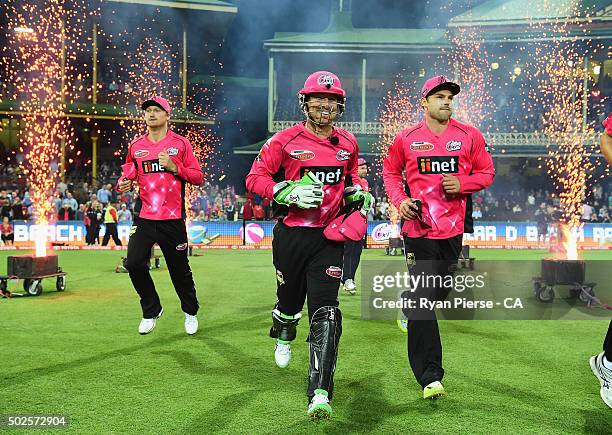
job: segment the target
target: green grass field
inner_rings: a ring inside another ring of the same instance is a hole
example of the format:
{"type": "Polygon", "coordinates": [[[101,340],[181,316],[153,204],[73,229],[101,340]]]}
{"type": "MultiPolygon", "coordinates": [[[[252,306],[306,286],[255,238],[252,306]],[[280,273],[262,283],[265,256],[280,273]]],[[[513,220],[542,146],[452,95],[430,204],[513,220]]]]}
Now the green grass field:
{"type": "MultiPolygon", "coordinates": [[[[0,414],[62,414],[70,417],[69,433],[97,434],[120,433],[172,434],[221,433],[539,433],[578,433],[595,434],[611,433],[612,411],[599,399],[599,385],[589,368],[588,357],[600,351],[608,322],[603,320],[563,321],[441,321],[448,397],[430,403],[421,399],[421,389],[414,380],[406,358],[406,337],[393,322],[360,320],[360,297],[339,296],[345,321],[335,380],[334,415],[330,421],[310,421],[306,416],[307,322],[302,322],[293,349],[293,361],[286,370],[276,368],[273,358],[273,340],[267,337],[275,294],[275,278],[270,251],[209,251],[191,260],[201,302],[200,332],[191,338],[184,333],[182,313],[165,268],[152,272],[166,310],[153,333],[145,337],[136,333],[141,314],[137,296],[126,274],[113,273],[121,252],[61,251],[59,261],[68,274],[66,292],[56,293],[54,280],[44,281],[45,292],[39,297],[0,299],[0,414]]],[[[473,252],[478,259],[540,258],[543,252],[482,250],[473,252]]],[[[381,250],[367,250],[364,259],[388,259],[381,250]]],[[[608,252],[592,252],[586,258],[610,259],[608,252]]],[[[9,253],[1,252],[0,262],[3,266],[9,253]]],[[[14,282],[10,288],[20,291],[14,282]]]]}

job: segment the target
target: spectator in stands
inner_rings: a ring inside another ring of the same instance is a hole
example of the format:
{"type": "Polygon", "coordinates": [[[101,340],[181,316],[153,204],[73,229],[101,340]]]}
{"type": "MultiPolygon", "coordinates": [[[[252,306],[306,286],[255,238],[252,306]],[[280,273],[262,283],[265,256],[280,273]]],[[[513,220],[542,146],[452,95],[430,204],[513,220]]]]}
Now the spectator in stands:
{"type": "Polygon", "coordinates": [[[245,220],[252,220],[253,218],[253,208],[252,201],[249,197],[242,207],[241,213],[242,215],[242,219],[245,220]]]}
{"type": "Polygon", "coordinates": [[[12,217],[13,221],[16,220],[24,220],[25,215],[24,214],[24,207],[21,199],[18,195],[14,197],[13,203],[11,207],[12,217]]]}
{"type": "Polygon", "coordinates": [[[109,202],[111,198],[111,192],[107,185],[103,185],[97,192],[97,199],[101,204],[102,206],[106,206],[109,202]]]}
{"type": "Polygon", "coordinates": [[[62,207],[68,206],[75,214],[78,209],[78,204],[76,200],[77,199],[74,199],[73,195],[70,191],[66,190],[64,199],[62,201],[62,207]]]}
{"type": "Polygon", "coordinates": [[[586,202],[583,206],[582,214],[581,219],[584,222],[590,222],[592,217],[593,212],[593,208],[588,204],[586,202]]]}
{"type": "Polygon", "coordinates": [[[255,220],[263,220],[266,216],[264,209],[261,204],[255,204],[252,209],[253,211],[253,216],[255,220]]]}
{"type": "Polygon", "coordinates": [[[11,216],[11,208],[9,200],[7,195],[4,191],[4,196],[0,196],[0,217],[5,218],[10,218],[11,216]]]}
{"type": "Polygon", "coordinates": [[[8,244],[13,245],[14,241],[14,234],[13,227],[8,217],[3,217],[3,222],[1,228],[1,239],[4,244],[8,244]]]}
{"type": "Polygon", "coordinates": [[[482,219],[483,214],[479,204],[475,203],[473,205],[472,217],[474,220],[481,219],[482,219]]]}
{"type": "Polygon", "coordinates": [[[63,221],[74,220],[75,216],[75,211],[67,204],[69,203],[65,203],[62,207],[62,208],[58,214],[58,220],[63,221]]]}
{"type": "Polygon", "coordinates": [[[127,204],[123,203],[122,203],[118,212],[118,222],[120,223],[131,222],[133,221],[131,212],[127,209],[127,204]]]}
{"type": "Polygon", "coordinates": [[[83,221],[85,216],[85,204],[79,204],[77,211],[75,213],[74,220],[79,221],[83,221]]]}
{"type": "Polygon", "coordinates": [[[235,221],[235,216],[236,208],[234,203],[230,199],[229,203],[225,205],[224,210],[224,212],[227,216],[227,220],[231,221],[235,221]]]}

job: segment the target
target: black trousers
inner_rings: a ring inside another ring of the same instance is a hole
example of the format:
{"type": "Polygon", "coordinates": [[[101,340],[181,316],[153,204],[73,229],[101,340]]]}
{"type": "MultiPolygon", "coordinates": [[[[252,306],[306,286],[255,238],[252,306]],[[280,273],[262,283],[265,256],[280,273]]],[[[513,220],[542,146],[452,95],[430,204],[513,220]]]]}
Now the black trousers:
{"type": "Polygon", "coordinates": [[[159,297],[149,271],[148,263],[153,245],[157,243],[161,249],[167,265],[174,288],[181,302],[182,309],[186,314],[195,315],[199,307],[195,286],[188,260],[188,246],[185,222],[181,219],[156,221],[138,218],[134,221],[128,245],[127,259],[125,266],[135,289],[139,295],[144,318],[152,318],[157,316],[162,308],[159,297]]]}
{"type": "Polygon", "coordinates": [[[318,308],[325,306],[338,306],[338,292],[342,270],[343,243],[327,240],[323,234],[323,228],[295,227],[288,227],[280,221],[273,229],[273,262],[277,275],[277,287],[278,309],[285,315],[295,315],[301,311],[307,298],[308,301],[308,313],[310,318],[318,308]]]}
{"type": "MultiPolygon", "coordinates": [[[[403,313],[407,316],[408,346],[408,359],[416,380],[424,387],[432,382],[442,380],[444,373],[442,365],[442,346],[435,311],[417,309],[413,310],[406,309],[403,313]]],[[[448,239],[404,238],[406,256],[414,253],[415,265],[411,270],[411,274],[427,276],[429,275],[445,277],[453,274],[462,248],[462,234],[448,239]]],[[[422,298],[426,298],[431,301],[441,301],[447,298],[451,290],[445,287],[425,286],[416,288],[408,297],[418,302],[422,298]]]]}
{"type": "Polygon", "coordinates": [[[603,349],[605,353],[605,356],[608,361],[612,362],[612,320],[611,320],[604,342],[603,349]]]}
{"type": "Polygon", "coordinates": [[[359,264],[364,242],[363,240],[357,241],[351,241],[353,240],[344,242],[343,272],[341,282],[344,283],[348,279],[354,280],[357,268],[359,264]]]}
{"type": "Polygon", "coordinates": [[[102,246],[106,246],[111,238],[111,236],[116,246],[122,246],[122,243],[118,235],[117,224],[115,223],[106,223],[106,229],[104,237],[103,236],[102,246]]]}

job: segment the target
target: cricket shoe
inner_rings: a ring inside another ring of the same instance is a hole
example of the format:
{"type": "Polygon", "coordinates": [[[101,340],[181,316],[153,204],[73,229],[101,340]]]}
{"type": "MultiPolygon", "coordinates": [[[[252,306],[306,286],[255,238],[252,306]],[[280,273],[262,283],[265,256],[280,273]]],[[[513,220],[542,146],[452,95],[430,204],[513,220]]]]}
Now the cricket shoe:
{"type": "Polygon", "coordinates": [[[344,284],[344,290],[350,295],[355,295],[356,293],[356,287],[357,287],[353,279],[347,279],[344,284]]]}
{"type": "Polygon", "coordinates": [[[423,399],[435,399],[439,397],[446,396],[447,394],[444,387],[440,381],[434,381],[426,386],[423,390],[423,399]]]}
{"type": "Polygon", "coordinates": [[[156,317],[152,318],[143,318],[140,323],[139,326],[138,331],[141,335],[145,335],[149,333],[155,328],[157,319],[158,319],[162,316],[163,312],[163,307],[156,317]]]}
{"type": "Polygon", "coordinates": [[[194,335],[198,330],[198,320],[196,316],[185,313],[185,320],[184,324],[185,330],[188,335],[194,335]]]}
{"type": "Polygon", "coordinates": [[[275,359],[276,365],[280,368],[285,368],[289,365],[291,358],[291,347],[289,343],[281,343],[277,341],[275,348],[275,359]]]}
{"type": "Polygon", "coordinates": [[[600,391],[600,395],[603,401],[608,407],[612,408],[612,371],[603,365],[604,351],[599,354],[591,357],[589,363],[594,374],[599,381],[601,386],[600,391]]]}
{"type": "Polygon", "coordinates": [[[332,410],[331,406],[329,402],[328,395],[327,391],[321,389],[317,389],[308,407],[308,414],[311,418],[316,419],[329,419],[332,414],[332,410]]]}

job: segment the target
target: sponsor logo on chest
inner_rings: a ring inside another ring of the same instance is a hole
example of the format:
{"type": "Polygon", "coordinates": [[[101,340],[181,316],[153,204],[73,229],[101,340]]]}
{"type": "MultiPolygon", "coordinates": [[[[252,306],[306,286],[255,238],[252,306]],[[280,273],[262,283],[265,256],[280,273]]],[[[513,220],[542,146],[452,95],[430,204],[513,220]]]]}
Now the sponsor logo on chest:
{"type": "Polygon", "coordinates": [[[300,177],[302,177],[307,173],[311,173],[321,182],[326,185],[334,185],[340,183],[343,179],[343,174],[344,168],[339,166],[309,166],[300,168],[300,177]]]}
{"type": "Polygon", "coordinates": [[[457,173],[459,169],[459,156],[430,156],[428,157],[417,157],[417,165],[418,169],[421,174],[444,174],[457,173]]]}
{"type": "Polygon", "coordinates": [[[158,159],[153,159],[151,160],[146,160],[142,162],[142,169],[144,174],[154,173],[167,172],[160,164],[158,159]]]}
{"type": "Polygon", "coordinates": [[[315,157],[315,153],[309,150],[294,150],[289,153],[289,156],[293,159],[301,161],[311,160],[315,157]]]}
{"type": "Polygon", "coordinates": [[[136,150],[134,153],[134,157],[137,158],[143,158],[149,155],[149,152],[150,151],[141,149],[142,150],[136,150]]]}
{"type": "Polygon", "coordinates": [[[450,140],[450,141],[446,143],[446,150],[449,152],[457,151],[461,149],[462,145],[462,142],[460,141],[454,140],[450,140]]]}
{"type": "Polygon", "coordinates": [[[411,151],[419,152],[423,152],[430,151],[434,149],[434,145],[432,143],[420,141],[418,142],[412,142],[410,146],[411,151]]]}

